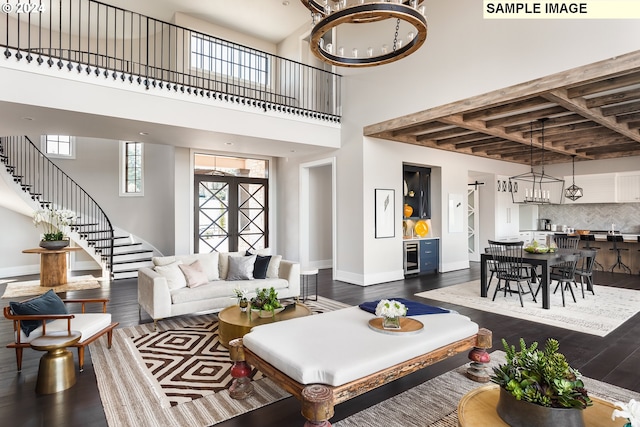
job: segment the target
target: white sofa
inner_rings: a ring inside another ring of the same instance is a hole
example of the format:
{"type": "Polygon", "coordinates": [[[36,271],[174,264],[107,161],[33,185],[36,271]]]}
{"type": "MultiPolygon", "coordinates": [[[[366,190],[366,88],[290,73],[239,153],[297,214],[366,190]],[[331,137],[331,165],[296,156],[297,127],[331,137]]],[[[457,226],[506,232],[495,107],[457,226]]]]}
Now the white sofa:
{"type": "MultiPolygon", "coordinates": [[[[215,312],[235,304],[234,289],[243,289],[248,291],[248,298],[255,296],[255,289],[275,287],[279,298],[291,298],[300,296],[300,268],[299,263],[282,259],[281,255],[273,255],[268,262],[268,268],[264,279],[247,278],[243,280],[227,280],[235,278],[228,276],[231,257],[241,257],[232,261],[232,268],[246,258],[244,252],[214,253],[159,257],[152,258],[155,268],[141,268],[138,272],[138,301],[140,308],[147,312],[155,323],[160,319],[203,311],[215,312]],[[206,276],[205,284],[190,286],[187,282],[190,278],[184,274],[185,266],[193,265],[196,260],[206,276]]],[[[255,255],[268,256],[267,250],[255,251],[255,255]]]]}

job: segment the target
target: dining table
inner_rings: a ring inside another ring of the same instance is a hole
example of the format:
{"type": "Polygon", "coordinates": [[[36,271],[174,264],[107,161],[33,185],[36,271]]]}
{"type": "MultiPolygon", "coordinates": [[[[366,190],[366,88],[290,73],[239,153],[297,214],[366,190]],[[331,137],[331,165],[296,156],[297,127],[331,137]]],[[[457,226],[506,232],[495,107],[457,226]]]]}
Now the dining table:
{"type": "MultiPolygon", "coordinates": [[[[569,255],[582,255],[582,251],[578,249],[558,249],[554,252],[540,253],[530,253],[523,250],[523,263],[533,266],[535,271],[539,265],[542,270],[540,274],[535,274],[531,276],[533,281],[539,280],[542,294],[542,307],[545,309],[550,309],[550,276],[551,268],[566,261],[569,255]]],[[[487,263],[493,259],[492,255],[488,253],[481,253],[481,276],[480,285],[481,297],[487,297],[488,289],[488,283],[487,276],[488,268],[487,263]]]]}

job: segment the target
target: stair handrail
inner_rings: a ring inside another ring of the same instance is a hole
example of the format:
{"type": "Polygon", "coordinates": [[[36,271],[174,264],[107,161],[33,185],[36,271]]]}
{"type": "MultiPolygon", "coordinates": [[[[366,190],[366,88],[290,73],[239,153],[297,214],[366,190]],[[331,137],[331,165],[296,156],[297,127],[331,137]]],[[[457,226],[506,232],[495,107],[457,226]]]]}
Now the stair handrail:
{"type": "Polygon", "coordinates": [[[16,183],[20,185],[24,192],[28,192],[33,200],[39,204],[41,208],[58,209],[67,209],[73,211],[77,217],[76,221],[71,227],[81,238],[86,240],[89,246],[93,246],[95,251],[101,254],[101,260],[106,259],[102,253],[103,249],[108,249],[107,262],[107,268],[112,274],[114,235],[114,230],[111,222],[104,211],[91,195],[66,173],[45,155],[27,136],[0,136],[0,158],[16,183]],[[98,246],[95,242],[106,242],[108,246],[98,246]],[[78,219],[89,222],[79,224],[78,219]]]}

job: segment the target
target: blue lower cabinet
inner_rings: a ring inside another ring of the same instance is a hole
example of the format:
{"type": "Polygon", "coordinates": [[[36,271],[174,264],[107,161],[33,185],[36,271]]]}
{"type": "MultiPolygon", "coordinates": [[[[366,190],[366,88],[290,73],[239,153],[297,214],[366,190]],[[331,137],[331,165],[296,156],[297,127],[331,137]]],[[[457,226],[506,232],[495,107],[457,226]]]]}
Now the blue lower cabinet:
{"type": "Polygon", "coordinates": [[[439,266],[439,239],[426,239],[420,241],[420,255],[419,259],[420,263],[420,274],[435,272],[437,274],[439,266]]]}

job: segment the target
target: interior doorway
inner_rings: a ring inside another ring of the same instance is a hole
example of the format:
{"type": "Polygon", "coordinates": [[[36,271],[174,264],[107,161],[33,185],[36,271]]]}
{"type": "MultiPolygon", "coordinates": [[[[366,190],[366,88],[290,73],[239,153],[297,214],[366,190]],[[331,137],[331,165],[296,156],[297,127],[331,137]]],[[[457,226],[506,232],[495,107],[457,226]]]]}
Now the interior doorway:
{"type": "Polygon", "coordinates": [[[334,279],[336,271],[336,176],[335,157],[312,162],[300,164],[300,258],[302,270],[332,268],[334,279]]]}

